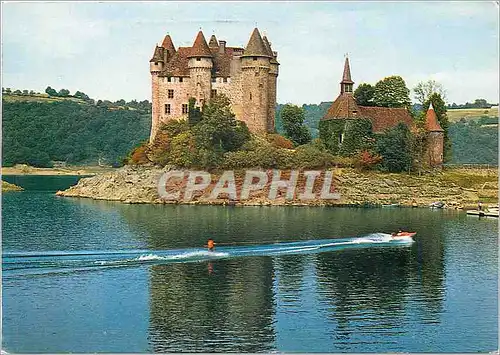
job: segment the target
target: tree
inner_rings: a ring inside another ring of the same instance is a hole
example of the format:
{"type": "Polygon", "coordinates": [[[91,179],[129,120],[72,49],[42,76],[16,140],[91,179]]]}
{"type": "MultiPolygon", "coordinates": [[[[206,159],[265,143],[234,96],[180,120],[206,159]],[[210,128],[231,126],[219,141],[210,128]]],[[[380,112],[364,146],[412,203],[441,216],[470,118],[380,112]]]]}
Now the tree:
{"type": "Polygon", "coordinates": [[[205,149],[210,152],[222,153],[239,149],[250,137],[249,131],[245,123],[241,121],[237,121],[234,114],[231,110],[229,98],[224,95],[218,95],[213,98],[203,108],[201,121],[193,127],[193,128],[199,147],[205,149]]]}
{"type": "Polygon", "coordinates": [[[80,91],[76,91],[74,95],[75,98],[78,98],[83,100],[86,101],[90,99],[89,96],[84,93],[80,91]]]}
{"type": "Polygon", "coordinates": [[[201,117],[202,117],[200,108],[195,106],[196,102],[196,98],[190,97],[188,101],[188,121],[190,125],[194,125],[201,121],[201,117]]]}
{"type": "Polygon", "coordinates": [[[405,107],[409,107],[411,103],[409,96],[409,91],[404,80],[399,76],[391,76],[383,79],[378,82],[375,86],[374,95],[373,99],[375,106],[397,108],[405,107]]]}
{"type": "Polygon", "coordinates": [[[22,93],[24,96],[28,96],[29,95],[29,91],[25,89],[25,91],[24,89],[22,93]]]}
{"type": "Polygon", "coordinates": [[[22,94],[21,90],[18,89],[14,91],[14,94],[17,95],[22,95],[22,94]]]}
{"type": "Polygon", "coordinates": [[[70,95],[70,91],[66,89],[62,89],[58,92],[58,96],[63,97],[68,97],[70,95]]]}
{"type": "Polygon", "coordinates": [[[293,141],[297,145],[301,145],[310,142],[312,138],[310,133],[308,129],[304,124],[304,116],[305,118],[304,110],[295,105],[290,104],[286,104],[281,111],[281,119],[283,123],[283,127],[285,131],[285,136],[293,141]]]}
{"type": "Polygon", "coordinates": [[[428,100],[431,95],[435,93],[439,94],[444,101],[446,100],[446,91],[441,84],[433,80],[429,80],[425,82],[419,82],[413,89],[415,98],[419,103],[423,105],[428,100]]]}
{"type": "Polygon", "coordinates": [[[49,86],[45,89],[45,92],[50,96],[58,96],[58,95],[57,91],[49,86]]]}
{"type": "Polygon", "coordinates": [[[374,102],[373,102],[375,90],[375,87],[369,84],[363,83],[358,86],[354,93],[354,97],[355,99],[357,104],[361,106],[374,106],[374,102]]]}
{"type": "Polygon", "coordinates": [[[424,103],[423,108],[423,113],[427,112],[431,102],[433,106],[436,116],[441,127],[444,131],[444,149],[443,156],[445,163],[451,159],[451,144],[448,133],[449,125],[449,121],[447,116],[447,112],[446,105],[444,101],[439,93],[434,93],[429,96],[428,100],[424,103]]]}
{"type": "Polygon", "coordinates": [[[11,88],[6,88],[5,91],[6,94],[11,94],[12,93],[11,88]]]}
{"type": "Polygon", "coordinates": [[[400,172],[409,170],[412,166],[411,135],[407,126],[403,123],[400,123],[396,126],[387,130],[381,135],[377,141],[377,152],[382,158],[382,169],[391,172],[400,172]]]}

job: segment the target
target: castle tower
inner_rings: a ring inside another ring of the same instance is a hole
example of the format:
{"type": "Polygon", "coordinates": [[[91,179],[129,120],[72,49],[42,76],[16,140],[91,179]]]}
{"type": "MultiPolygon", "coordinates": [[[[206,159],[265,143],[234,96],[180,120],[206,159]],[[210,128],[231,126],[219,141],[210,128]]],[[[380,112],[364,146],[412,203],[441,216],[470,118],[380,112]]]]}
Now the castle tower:
{"type": "Polygon", "coordinates": [[[271,56],[269,73],[268,80],[268,113],[267,132],[271,133],[275,132],[275,111],[276,107],[277,85],[278,70],[279,64],[277,60],[277,53],[272,51],[271,44],[265,35],[263,39],[267,54],[271,56]]]}
{"type": "Polygon", "coordinates": [[[159,125],[160,109],[160,103],[158,95],[159,93],[159,74],[163,71],[165,63],[164,48],[162,47],[156,46],[153,56],[150,61],[150,71],[152,78],[152,126],[151,130],[150,141],[152,141],[155,135],[159,125]]]}
{"type": "Polygon", "coordinates": [[[201,30],[198,33],[188,56],[188,66],[192,85],[191,90],[192,97],[196,98],[197,104],[201,107],[211,98],[211,85],[213,62],[213,58],[210,49],[201,30]]]}
{"type": "Polygon", "coordinates": [[[441,167],[443,163],[444,137],[444,131],[441,127],[437,119],[437,117],[431,101],[429,108],[426,113],[425,122],[425,128],[428,133],[427,138],[427,163],[432,167],[441,167]]]}
{"type": "Polygon", "coordinates": [[[257,28],[255,28],[252,34],[241,58],[242,104],[242,120],[246,122],[249,129],[253,132],[259,132],[261,133],[268,132],[270,128],[269,120],[274,120],[274,116],[269,118],[269,87],[270,61],[273,57],[268,52],[261,36],[257,28]]]}

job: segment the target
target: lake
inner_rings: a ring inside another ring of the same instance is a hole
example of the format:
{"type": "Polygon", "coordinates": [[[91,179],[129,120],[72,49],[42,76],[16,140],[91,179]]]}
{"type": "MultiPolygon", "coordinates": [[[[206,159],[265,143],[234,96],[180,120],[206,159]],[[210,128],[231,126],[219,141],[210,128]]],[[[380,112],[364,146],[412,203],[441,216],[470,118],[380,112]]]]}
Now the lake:
{"type": "Polygon", "coordinates": [[[27,191],[2,193],[2,241],[3,349],[12,353],[119,352],[137,353],[170,352],[432,352],[489,352],[498,349],[498,220],[467,216],[463,211],[398,208],[251,207],[130,205],[113,202],[57,197],[53,192],[76,182],[79,177],[3,176],[5,180],[19,184],[27,191]],[[387,234],[401,227],[416,231],[415,242],[392,242],[387,234]],[[210,236],[217,242],[216,250],[208,253],[203,246],[210,236]]]}

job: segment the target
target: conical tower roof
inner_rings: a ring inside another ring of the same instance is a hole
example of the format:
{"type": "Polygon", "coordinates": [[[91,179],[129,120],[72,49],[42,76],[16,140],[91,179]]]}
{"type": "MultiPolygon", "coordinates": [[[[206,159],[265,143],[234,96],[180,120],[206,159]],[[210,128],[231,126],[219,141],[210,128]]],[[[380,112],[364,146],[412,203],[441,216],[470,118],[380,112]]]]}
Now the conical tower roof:
{"type": "Polygon", "coordinates": [[[351,75],[349,61],[348,57],[346,57],[344,66],[344,70],[342,79],[341,84],[352,84],[354,83],[351,78],[351,75]]]}
{"type": "Polygon", "coordinates": [[[162,43],[162,47],[171,52],[175,52],[176,51],[173,43],[171,38],[169,34],[167,34],[164,39],[162,43]]]}
{"type": "Polygon", "coordinates": [[[425,122],[425,127],[427,131],[434,132],[444,132],[444,131],[440,125],[436,115],[436,114],[431,101],[429,108],[426,113],[425,122]]]}
{"type": "Polygon", "coordinates": [[[190,54],[187,58],[194,57],[212,57],[212,55],[206,41],[204,36],[201,30],[198,33],[193,45],[191,48],[190,54]]]}
{"type": "Polygon", "coordinates": [[[211,47],[219,47],[219,44],[217,39],[215,35],[213,34],[210,39],[209,42],[208,46],[211,47]]]}
{"type": "Polygon", "coordinates": [[[257,28],[255,28],[252,33],[251,36],[242,56],[242,57],[255,56],[268,57],[272,58],[272,56],[267,53],[266,47],[262,38],[257,28]]]}
{"type": "Polygon", "coordinates": [[[265,48],[266,52],[269,56],[273,57],[273,52],[271,48],[270,44],[266,36],[263,36],[263,41],[265,48]]]}
{"type": "Polygon", "coordinates": [[[150,60],[150,62],[164,62],[164,50],[162,47],[156,46],[153,56],[150,60]]]}

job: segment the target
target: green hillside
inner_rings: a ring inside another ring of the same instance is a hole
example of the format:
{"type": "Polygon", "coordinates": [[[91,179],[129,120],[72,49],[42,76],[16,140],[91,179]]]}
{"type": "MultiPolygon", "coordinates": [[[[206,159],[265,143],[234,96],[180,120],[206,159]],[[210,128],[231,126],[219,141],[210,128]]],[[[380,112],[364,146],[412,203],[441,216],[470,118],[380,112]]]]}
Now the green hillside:
{"type": "Polygon", "coordinates": [[[74,98],[52,98],[36,96],[3,95],[2,100],[3,105],[2,118],[2,147],[3,151],[2,166],[11,166],[15,164],[27,164],[38,167],[50,167],[53,161],[61,161],[74,165],[93,165],[97,164],[116,165],[130,152],[132,148],[148,138],[150,130],[151,119],[149,110],[138,107],[133,109],[106,101],[90,102],[74,98]]]}

